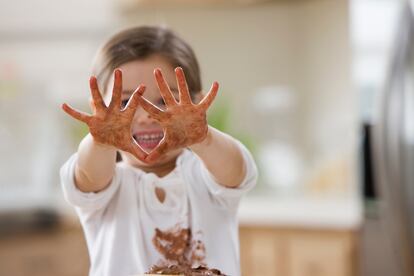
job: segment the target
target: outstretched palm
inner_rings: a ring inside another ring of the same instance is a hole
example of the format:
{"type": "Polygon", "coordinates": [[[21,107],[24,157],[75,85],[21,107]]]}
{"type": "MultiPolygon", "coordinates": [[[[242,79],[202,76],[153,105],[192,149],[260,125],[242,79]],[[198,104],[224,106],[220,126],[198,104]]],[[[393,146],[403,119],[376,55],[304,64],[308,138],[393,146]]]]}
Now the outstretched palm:
{"type": "Polygon", "coordinates": [[[74,118],[87,124],[91,134],[98,143],[109,145],[130,153],[142,161],[148,156],[133,138],[131,134],[131,124],[136,110],[139,103],[139,99],[138,95],[142,95],[145,89],[144,85],[139,86],[130,99],[126,107],[121,111],[122,73],[118,68],[114,73],[114,83],[111,102],[107,108],[99,91],[96,77],[90,77],[90,87],[93,101],[92,106],[94,115],[90,115],[72,108],[66,104],[61,105],[64,111],[74,118]]]}
{"type": "Polygon", "coordinates": [[[173,95],[160,70],[156,68],[155,73],[156,80],[162,97],[166,106],[165,110],[160,109],[144,98],[141,95],[137,95],[138,100],[143,108],[153,117],[158,121],[163,128],[164,132],[164,137],[158,146],[150,153],[146,159],[147,162],[152,162],[165,153],[172,150],[189,146],[193,144],[198,143],[204,140],[208,131],[208,126],[206,118],[206,112],[217,94],[218,88],[218,83],[214,82],[209,92],[199,104],[194,104],[191,100],[183,70],[177,67],[175,70],[179,92],[179,103],[175,100],[173,95]]]}

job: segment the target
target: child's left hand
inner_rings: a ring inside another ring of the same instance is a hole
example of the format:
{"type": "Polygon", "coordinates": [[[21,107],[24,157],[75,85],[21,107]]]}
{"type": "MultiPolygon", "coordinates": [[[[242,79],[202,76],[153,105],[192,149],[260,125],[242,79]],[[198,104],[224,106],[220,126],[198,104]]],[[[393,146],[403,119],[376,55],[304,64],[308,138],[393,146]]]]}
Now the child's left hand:
{"type": "Polygon", "coordinates": [[[199,104],[194,104],[189,93],[186,80],[182,68],[178,67],[175,70],[179,93],[179,103],[175,100],[173,95],[160,70],[156,69],[154,72],[159,89],[166,106],[165,110],[160,109],[144,98],[140,95],[137,95],[141,106],[155,119],[160,123],[164,131],[164,136],[159,145],[144,159],[148,162],[153,162],[162,155],[169,151],[180,148],[187,147],[193,144],[199,143],[206,138],[208,131],[208,126],[206,116],[206,112],[217,94],[218,88],[218,83],[214,82],[209,92],[199,104]]]}

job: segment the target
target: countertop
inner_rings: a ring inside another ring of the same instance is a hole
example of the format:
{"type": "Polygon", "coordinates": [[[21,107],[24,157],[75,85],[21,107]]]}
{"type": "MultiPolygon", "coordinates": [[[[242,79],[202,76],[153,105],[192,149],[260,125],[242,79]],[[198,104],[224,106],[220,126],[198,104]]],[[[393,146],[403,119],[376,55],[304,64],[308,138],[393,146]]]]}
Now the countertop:
{"type": "Polygon", "coordinates": [[[362,222],[363,212],[362,200],[356,196],[313,196],[298,195],[294,196],[273,197],[267,196],[248,196],[242,199],[240,205],[238,215],[240,226],[268,226],[328,229],[349,230],[358,229],[362,222]]]}

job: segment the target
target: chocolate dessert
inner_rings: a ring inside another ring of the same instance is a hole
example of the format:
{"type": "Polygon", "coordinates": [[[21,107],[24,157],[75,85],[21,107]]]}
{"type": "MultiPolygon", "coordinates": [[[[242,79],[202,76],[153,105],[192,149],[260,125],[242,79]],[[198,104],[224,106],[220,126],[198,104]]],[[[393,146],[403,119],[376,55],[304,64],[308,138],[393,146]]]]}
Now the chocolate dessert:
{"type": "Polygon", "coordinates": [[[171,265],[167,267],[153,266],[150,271],[145,274],[166,275],[174,275],[197,276],[227,276],[224,274],[222,274],[220,270],[216,269],[210,269],[206,267],[202,266],[198,266],[197,268],[192,268],[191,266],[183,265],[171,265]]]}

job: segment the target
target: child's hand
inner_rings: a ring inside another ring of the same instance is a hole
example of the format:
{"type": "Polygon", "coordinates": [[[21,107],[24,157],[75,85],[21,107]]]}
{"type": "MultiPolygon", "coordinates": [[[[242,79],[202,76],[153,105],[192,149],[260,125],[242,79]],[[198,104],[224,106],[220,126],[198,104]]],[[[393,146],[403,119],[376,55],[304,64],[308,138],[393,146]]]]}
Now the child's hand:
{"type": "Polygon", "coordinates": [[[160,70],[156,69],[154,73],[162,97],[165,103],[166,109],[163,111],[139,95],[137,97],[142,107],[154,118],[160,123],[164,131],[164,137],[158,146],[150,153],[146,159],[147,162],[152,162],[165,153],[172,150],[192,145],[201,142],[207,137],[208,127],[206,116],[206,112],[216,96],[218,89],[218,83],[214,82],[209,92],[199,104],[193,104],[191,100],[183,70],[178,67],[175,70],[179,93],[179,103],[176,102],[173,95],[160,70]]]}
{"type": "Polygon", "coordinates": [[[115,70],[114,75],[114,83],[111,102],[107,108],[98,89],[96,77],[90,77],[90,86],[92,97],[92,102],[91,104],[94,114],[90,115],[74,109],[65,103],[62,105],[62,109],[72,117],[87,124],[90,132],[94,139],[99,143],[109,145],[132,154],[138,159],[143,160],[147,157],[147,153],[141,148],[133,138],[131,134],[131,124],[136,110],[139,103],[139,99],[138,95],[142,95],[145,89],[143,85],[139,86],[130,99],[126,107],[121,111],[122,75],[121,70],[115,70]]]}

